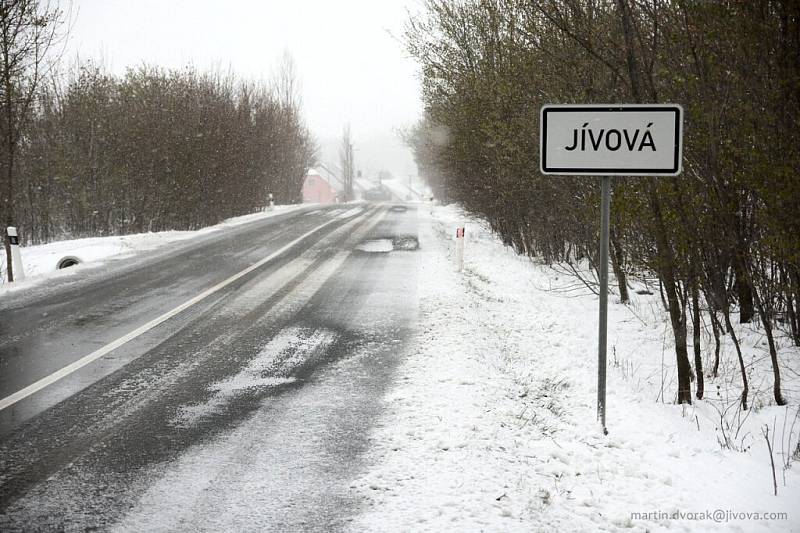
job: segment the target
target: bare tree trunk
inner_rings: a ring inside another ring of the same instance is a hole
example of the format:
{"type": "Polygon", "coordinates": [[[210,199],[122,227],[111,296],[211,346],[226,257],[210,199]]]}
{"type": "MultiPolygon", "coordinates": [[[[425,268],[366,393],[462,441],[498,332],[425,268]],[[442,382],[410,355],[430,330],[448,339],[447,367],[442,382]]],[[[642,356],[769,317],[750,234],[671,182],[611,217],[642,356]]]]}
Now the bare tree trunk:
{"type": "MultiPolygon", "coordinates": [[[[662,300],[666,297],[665,303],[669,313],[674,336],[678,378],[678,388],[677,399],[678,403],[692,404],[691,383],[691,367],[689,361],[687,347],[687,329],[685,309],[681,304],[677,289],[678,283],[674,262],[659,198],[652,183],[648,188],[649,204],[654,216],[655,228],[654,233],[661,289],[663,287],[662,300]]],[[[625,43],[625,57],[631,93],[635,102],[641,103],[645,95],[645,89],[642,85],[639,62],[637,58],[633,24],[629,2],[625,0],[617,0],[617,6],[619,11],[625,43]]],[[[654,89],[650,86],[648,93],[651,100],[656,102],[657,98],[654,89]]]]}
{"type": "Polygon", "coordinates": [[[774,397],[777,405],[782,406],[787,404],[782,396],[781,387],[781,379],[780,370],[773,333],[771,319],[771,313],[768,312],[760,295],[756,288],[752,292],[760,318],[763,324],[765,331],[767,337],[774,379],[773,388],[774,397]]]}
{"type": "Polygon", "coordinates": [[[620,297],[621,302],[627,304],[629,301],[629,295],[626,276],[623,265],[624,265],[624,256],[622,247],[613,228],[610,231],[610,239],[613,249],[611,256],[612,260],[612,267],[618,284],[620,297]]]}
{"type": "Polygon", "coordinates": [[[786,304],[786,309],[787,319],[790,325],[790,330],[793,341],[796,345],[800,345],[800,331],[798,327],[798,322],[794,307],[794,299],[793,294],[789,285],[789,280],[787,275],[784,278],[786,285],[784,292],[784,296],[786,304]]]}
{"type": "MultiPolygon", "coordinates": [[[[14,225],[15,215],[13,201],[16,154],[22,126],[28,117],[38,83],[45,66],[45,56],[56,40],[56,33],[62,22],[62,14],[58,7],[38,0],[18,0],[14,2],[0,1],[0,55],[2,59],[0,66],[0,86],[3,92],[2,105],[3,157],[5,166],[0,200],[3,222],[7,226],[14,225]]],[[[5,248],[7,257],[8,281],[14,281],[9,238],[5,235],[5,248]]]]}
{"type": "Polygon", "coordinates": [[[16,141],[14,133],[15,121],[13,101],[14,82],[10,64],[13,42],[10,32],[11,28],[5,17],[10,16],[4,12],[2,24],[2,39],[0,43],[2,47],[3,69],[2,75],[3,79],[4,100],[3,104],[5,113],[4,119],[5,135],[5,188],[2,201],[5,215],[3,232],[6,255],[7,271],[7,282],[14,282],[10,238],[7,234],[7,227],[13,225],[14,221],[13,198],[13,180],[14,152],[16,148],[16,141]]]}
{"type": "Polygon", "coordinates": [[[735,347],[737,354],[742,380],[742,389],[741,402],[743,410],[747,410],[748,406],[747,402],[749,390],[748,381],[745,364],[743,358],[740,345],[737,337],[732,325],[730,317],[730,312],[728,302],[723,305],[723,314],[725,319],[725,323],[735,347]]]}
{"type": "Polygon", "coordinates": [[[659,293],[661,302],[664,310],[668,310],[669,309],[664,292],[663,283],[663,282],[660,276],[659,277],[659,293]]]}
{"type": "Polygon", "coordinates": [[[746,275],[744,272],[744,267],[741,260],[737,257],[735,267],[735,288],[739,305],[740,323],[750,323],[755,314],[752,289],[746,279],[746,275]]]}
{"type": "Polygon", "coordinates": [[[714,362],[712,372],[712,376],[716,378],[718,375],[718,371],[720,359],[721,342],[720,337],[720,332],[721,326],[718,321],[716,314],[716,310],[712,308],[713,309],[709,309],[709,314],[712,326],[712,329],[715,341],[715,351],[714,362]]]}
{"type": "Polygon", "coordinates": [[[649,189],[650,203],[655,220],[655,236],[658,259],[658,269],[665,293],[674,336],[678,375],[678,390],[677,399],[678,403],[692,403],[691,388],[691,368],[689,363],[687,347],[687,332],[685,310],[681,305],[677,288],[678,281],[675,275],[675,269],[670,251],[660,203],[655,188],[651,185],[649,189]]]}
{"type": "Polygon", "coordinates": [[[631,92],[638,104],[642,101],[643,93],[641,82],[640,71],[636,55],[630,8],[627,0],[617,0],[617,6],[620,12],[624,38],[625,40],[626,65],[631,86],[631,92]]]}
{"type": "Polygon", "coordinates": [[[692,314],[693,330],[693,347],[695,367],[695,372],[697,380],[696,391],[696,399],[703,399],[704,393],[704,379],[700,339],[700,323],[699,291],[696,277],[694,275],[691,281],[692,314]]]}
{"type": "Polygon", "coordinates": [[[790,316],[793,322],[793,336],[795,345],[800,346],[800,271],[794,269],[787,273],[787,306],[790,310],[790,316]]]}
{"type": "Polygon", "coordinates": [[[10,81],[7,80],[5,89],[6,95],[6,102],[4,103],[6,110],[6,126],[8,129],[5,142],[7,143],[6,150],[6,188],[3,200],[5,215],[4,226],[3,230],[6,255],[7,273],[7,282],[14,282],[13,265],[11,254],[11,249],[10,238],[7,233],[7,227],[12,226],[14,222],[13,193],[13,176],[15,157],[16,141],[14,133],[14,121],[11,94],[12,89],[10,81]]]}

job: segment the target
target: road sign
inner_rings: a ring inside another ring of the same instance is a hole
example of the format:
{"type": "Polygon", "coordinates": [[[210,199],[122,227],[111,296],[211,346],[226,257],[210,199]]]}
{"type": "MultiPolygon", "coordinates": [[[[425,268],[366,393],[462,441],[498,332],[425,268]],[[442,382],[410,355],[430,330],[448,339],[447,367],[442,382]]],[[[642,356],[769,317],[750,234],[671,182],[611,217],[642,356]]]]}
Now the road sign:
{"type": "Polygon", "coordinates": [[[543,174],[578,175],[601,175],[601,210],[600,233],[597,415],[603,430],[607,434],[606,421],[607,312],[608,288],[608,257],[611,181],[612,175],[641,176],[678,175],[681,171],[683,123],[683,109],[678,104],[650,105],[627,105],[546,105],[542,107],[540,117],[540,169],[543,174]]]}
{"type": "Polygon", "coordinates": [[[540,165],[542,174],[587,175],[676,175],[681,172],[683,110],[679,104],[647,105],[545,105],[541,110],[540,133],[540,165]]]}

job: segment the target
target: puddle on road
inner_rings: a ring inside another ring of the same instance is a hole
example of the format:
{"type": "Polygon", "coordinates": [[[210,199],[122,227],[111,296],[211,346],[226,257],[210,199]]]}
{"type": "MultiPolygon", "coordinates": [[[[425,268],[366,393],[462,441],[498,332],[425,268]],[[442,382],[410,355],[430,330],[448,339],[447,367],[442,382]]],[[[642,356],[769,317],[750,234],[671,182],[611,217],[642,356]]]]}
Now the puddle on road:
{"type": "Polygon", "coordinates": [[[356,250],[369,253],[386,253],[394,251],[413,251],[419,249],[419,244],[417,236],[405,235],[388,238],[372,239],[363,242],[356,246],[356,250]]]}
{"type": "Polygon", "coordinates": [[[390,252],[394,250],[391,239],[376,239],[374,240],[367,240],[356,246],[356,250],[373,253],[379,253],[390,252]]]}

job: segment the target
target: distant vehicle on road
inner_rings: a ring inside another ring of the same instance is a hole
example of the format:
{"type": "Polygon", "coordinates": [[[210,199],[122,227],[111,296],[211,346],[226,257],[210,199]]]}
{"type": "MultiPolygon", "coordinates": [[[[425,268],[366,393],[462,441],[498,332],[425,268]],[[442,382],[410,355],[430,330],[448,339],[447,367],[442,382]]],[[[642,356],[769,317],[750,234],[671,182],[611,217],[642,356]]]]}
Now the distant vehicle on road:
{"type": "Polygon", "coordinates": [[[390,191],[382,186],[376,186],[364,192],[364,200],[371,201],[388,201],[392,199],[390,191]]]}

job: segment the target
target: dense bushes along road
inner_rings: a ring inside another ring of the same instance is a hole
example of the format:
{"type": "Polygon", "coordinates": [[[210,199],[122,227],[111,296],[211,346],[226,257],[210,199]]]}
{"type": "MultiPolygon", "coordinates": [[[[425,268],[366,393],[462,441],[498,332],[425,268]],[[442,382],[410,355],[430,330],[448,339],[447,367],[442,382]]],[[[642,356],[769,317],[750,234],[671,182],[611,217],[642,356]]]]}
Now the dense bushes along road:
{"type": "Polygon", "coordinates": [[[486,218],[507,243],[521,253],[572,266],[574,275],[583,275],[578,262],[596,269],[599,187],[596,180],[541,176],[538,172],[538,113],[545,103],[680,103],[686,110],[684,170],[679,178],[617,178],[614,185],[611,254],[621,300],[627,300],[626,277],[656,274],[674,334],[678,380],[677,402],[688,403],[695,397],[703,397],[703,373],[716,375],[722,334],[732,336],[743,381],[742,408],[748,405],[747,371],[732,324],[734,320],[762,322],[773,364],[775,402],[783,405],[776,342],[784,334],[800,345],[800,72],[800,4],[792,0],[736,0],[727,2],[626,0],[500,0],[484,1],[426,0],[422,13],[407,22],[407,49],[421,63],[425,119],[406,133],[418,164],[440,199],[457,201],[486,218]],[[710,324],[718,343],[711,368],[703,369],[699,338],[702,323],[710,324]],[[689,336],[694,335],[692,363],[688,352],[689,336]]]}
{"type": "Polygon", "coordinates": [[[82,67],[64,86],[48,85],[41,90],[19,147],[19,171],[15,197],[16,217],[28,242],[43,242],[66,235],[74,237],[172,229],[195,229],[267,205],[269,192],[281,203],[300,201],[301,185],[313,154],[312,143],[293,100],[266,86],[235,81],[234,77],[199,73],[190,69],[169,72],[149,66],[130,70],[120,79],[89,65],[82,67]]]}

